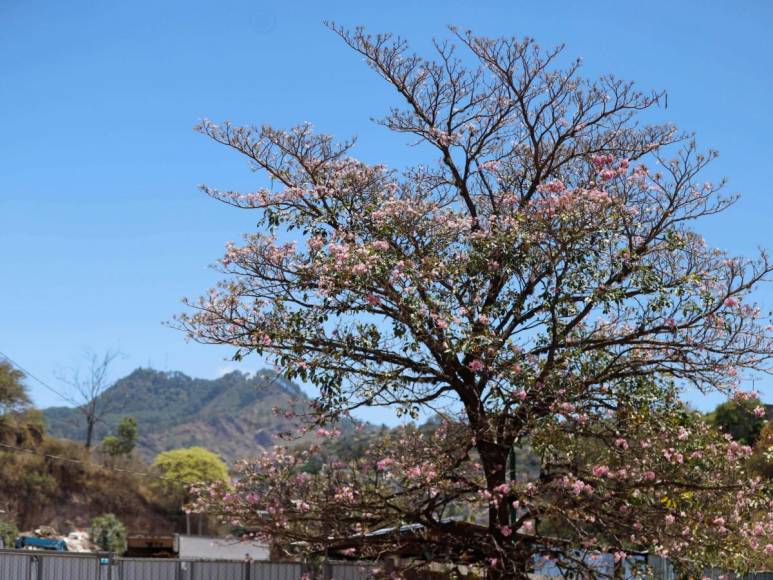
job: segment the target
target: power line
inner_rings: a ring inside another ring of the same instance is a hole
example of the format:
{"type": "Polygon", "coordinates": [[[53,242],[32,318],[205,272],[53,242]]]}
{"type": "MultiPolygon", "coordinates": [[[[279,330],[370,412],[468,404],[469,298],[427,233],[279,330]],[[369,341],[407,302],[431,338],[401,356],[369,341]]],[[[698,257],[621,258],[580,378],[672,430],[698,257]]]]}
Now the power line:
{"type": "Polygon", "coordinates": [[[77,402],[52,387],[34,375],[12,359],[6,354],[0,350],[0,354],[3,358],[20,371],[24,373],[24,375],[34,380],[48,390],[67,402],[75,405],[80,406],[77,402]]]}
{"type": "Polygon", "coordinates": [[[4,443],[0,443],[0,447],[13,451],[36,455],[50,459],[89,466],[95,468],[105,469],[117,472],[130,474],[142,477],[153,478],[162,480],[175,481],[175,479],[152,473],[146,472],[140,472],[106,465],[88,461],[47,453],[42,453],[35,449],[16,446],[4,443]]]}
{"type": "MultiPolygon", "coordinates": [[[[42,453],[35,449],[20,447],[0,442],[0,447],[17,452],[32,454],[54,460],[78,464],[87,465],[91,467],[110,470],[135,475],[141,477],[153,478],[163,480],[172,480],[172,478],[165,477],[160,475],[146,472],[140,472],[77,459],[67,457],[48,453],[42,453]]],[[[34,375],[12,359],[4,352],[0,351],[0,355],[7,361],[21,372],[61,398],[68,402],[75,404],[72,400],[55,389],[34,375]]]]}
{"type": "MultiPolygon", "coordinates": [[[[46,453],[41,453],[34,449],[19,447],[0,442],[0,447],[17,452],[32,454],[55,460],[86,465],[97,468],[135,475],[141,477],[152,478],[167,481],[176,481],[175,479],[152,473],[135,471],[77,459],[46,453]]],[[[0,350],[0,356],[23,373],[37,382],[47,389],[66,401],[78,405],[74,401],[61,393],[31,373],[0,350]]]]}

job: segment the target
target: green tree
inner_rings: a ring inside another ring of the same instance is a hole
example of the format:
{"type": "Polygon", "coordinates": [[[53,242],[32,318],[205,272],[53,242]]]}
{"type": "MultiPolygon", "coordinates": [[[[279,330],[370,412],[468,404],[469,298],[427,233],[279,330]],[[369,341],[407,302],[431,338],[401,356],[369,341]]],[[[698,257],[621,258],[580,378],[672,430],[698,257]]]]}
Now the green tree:
{"type": "Polygon", "coordinates": [[[715,410],[708,415],[708,419],[714,426],[731,435],[737,441],[749,445],[754,445],[758,438],[765,422],[764,416],[762,417],[755,415],[754,410],[761,405],[757,399],[741,401],[731,400],[717,406],[715,410]]]}
{"type": "Polygon", "coordinates": [[[773,420],[769,420],[762,429],[756,443],[754,453],[751,460],[752,471],[768,479],[773,480],[773,420]]]}
{"type": "Polygon", "coordinates": [[[92,542],[96,544],[103,550],[118,554],[122,554],[126,548],[126,529],[122,522],[112,513],[108,513],[97,517],[92,520],[89,530],[89,534],[92,542]]]}
{"type": "Polygon", "coordinates": [[[18,528],[14,522],[5,520],[0,520],[0,539],[4,548],[10,548],[14,546],[14,542],[18,534],[18,528]]]}
{"type": "Polygon", "coordinates": [[[16,369],[7,361],[0,361],[0,415],[4,415],[10,412],[20,411],[29,408],[30,402],[23,383],[24,374],[20,371],[16,369]]]}
{"type": "Polygon", "coordinates": [[[108,435],[103,439],[102,444],[105,451],[111,456],[116,457],[122,455],[128,455],[135,448],[138,432],[136,420],[132,416],[127,416],[122,419],[117,428],[116,435],[108,435]]]}
{"type": "Polygon", "coordinates": [[[40,443],[43,437],[44,427],[41,413],[32,407],[24,382],[24,373],[18,370],[8,361],[0,361],[0,441],[17,445],[35,445],[40,443]]]}
{"type": "Polygon", "coordinates": [[[193,484],[202,483],[224,482],[228,480],[228,470],[226,465],[218,455],[202,447],[191,447],[172,450],[158,454],[154,461],[154,465],[158,468],[164,480],[164,487],[166,492],[182,498],[187,497],[187,487],[193,484]]]}

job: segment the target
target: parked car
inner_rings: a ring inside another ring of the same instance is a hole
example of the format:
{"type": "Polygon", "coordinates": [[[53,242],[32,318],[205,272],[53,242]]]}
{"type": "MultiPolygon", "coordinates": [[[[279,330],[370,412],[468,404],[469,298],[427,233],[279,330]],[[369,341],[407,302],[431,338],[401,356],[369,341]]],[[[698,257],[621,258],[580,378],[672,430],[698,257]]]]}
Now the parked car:
{"type": "Polygon", "coordinates": [[[24,549],[47,550],[64,552],[68,551],[65,541],[61,539],[43,538],[35,536],[18,536],[15,541],[15,549],[24,549]]]}

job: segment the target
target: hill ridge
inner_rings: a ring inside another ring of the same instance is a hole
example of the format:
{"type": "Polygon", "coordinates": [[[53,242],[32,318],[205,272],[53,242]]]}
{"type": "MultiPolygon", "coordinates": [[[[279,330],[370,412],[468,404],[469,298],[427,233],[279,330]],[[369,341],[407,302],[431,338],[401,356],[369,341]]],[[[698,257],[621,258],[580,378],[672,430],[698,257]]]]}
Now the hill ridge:
{"type": "MultiPolygon", "coordinates": [[[[180,371],[161,371],[139,367],[116,382],[100,396],[101,403],[109,409],[96,429],[96,442],[113,431],[123,416],[131,415],[137,420],[139,433],[138,450],[147,460],[160,451],[183,446],[201,445],[218,453],[230,463],[243,456],[251,456],[272,445],[274,433],[290,430],[289,420],[273,414],[272,408],[302,405],[308,398],[298,386],[275,372],[265,369],[252,374],[233,371],[215,379],[194,378],[180,371]]],[[[42,410],[49,432],[55,436],[78,440],[83,438],[85,423],[77,409],[70,407],[52,407],[42,410]]]]}

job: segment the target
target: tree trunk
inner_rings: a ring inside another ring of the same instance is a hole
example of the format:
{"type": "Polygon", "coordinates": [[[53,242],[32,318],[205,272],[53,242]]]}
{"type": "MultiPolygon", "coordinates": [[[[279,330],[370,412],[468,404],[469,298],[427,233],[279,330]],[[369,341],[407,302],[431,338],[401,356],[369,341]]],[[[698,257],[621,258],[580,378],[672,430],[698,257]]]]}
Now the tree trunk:
{"type": "MultiPolygon", "coordinates": [[[[489,531],[493,542],[504,548],[496,557],[498,561],[496,566],[491,566],[487,573],[487,578],[496,580],[505,579],[519,580],[528,578],[528,573],[531,568],[531,550],[528,545],[511,543],[513,536],[506,537],[502,534],[501,529],[512,524],[511,515],[511,506],[509,500],[501,503],[489,504],[489,531]]],[[[477,446],[486,478],[486,486],[488,491],[493,493],[498,486],[507,483],[508,469],[508,457],[511,452],[509,446],[503,444],[480,441],[477,446]]],[[[517,532],[513,528],[512,533],[517,532]]]]}
{"type": "Polygon", "coordinates": [[[90,417],[87,417],[87,429],[85,445],[86,449],[90,448],[92,444],[94,425],[94,419],[90,417]]]}
{"type": "MultiPolygon", "coordinates": [[[[503,449],[501,445],[484,441],[480,441],[477,446],[486,479],[486,486],[488,491],[493,492],[499,486],[506,483],[507,473],[506,469],[508,449],[503,449]]],[[[489,504],[489,525],[493,529],[508,525],[509,521],[509,512],[507,505],[495,504],[489,504]]]]}

